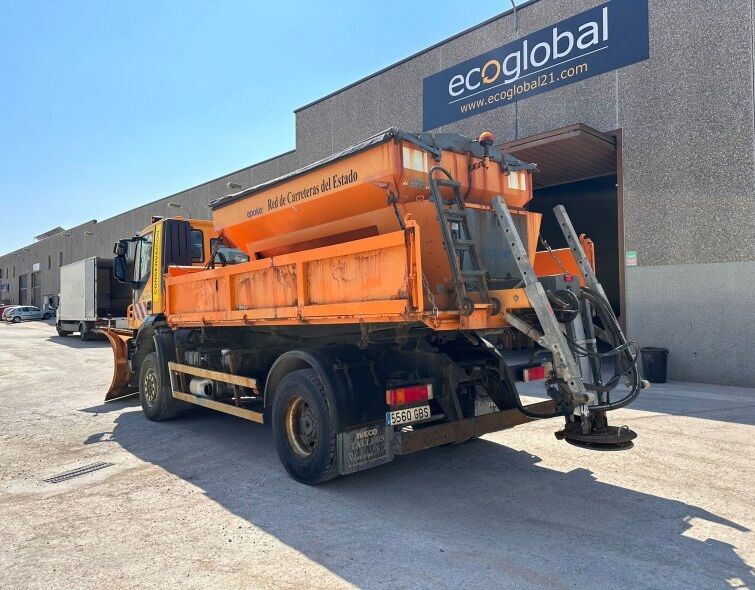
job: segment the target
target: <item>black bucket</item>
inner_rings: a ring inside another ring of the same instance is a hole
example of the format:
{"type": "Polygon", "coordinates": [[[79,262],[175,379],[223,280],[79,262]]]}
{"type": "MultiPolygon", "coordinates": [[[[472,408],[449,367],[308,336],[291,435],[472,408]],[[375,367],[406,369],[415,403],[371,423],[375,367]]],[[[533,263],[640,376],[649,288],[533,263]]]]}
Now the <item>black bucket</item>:
{"type": "Polygon", "coordinates": [[[642,369],[643,377],[652,383],[666,383],[667,379],[667,363],[669,351],[664,348],[646,347],[641,349],[642,369]]]}

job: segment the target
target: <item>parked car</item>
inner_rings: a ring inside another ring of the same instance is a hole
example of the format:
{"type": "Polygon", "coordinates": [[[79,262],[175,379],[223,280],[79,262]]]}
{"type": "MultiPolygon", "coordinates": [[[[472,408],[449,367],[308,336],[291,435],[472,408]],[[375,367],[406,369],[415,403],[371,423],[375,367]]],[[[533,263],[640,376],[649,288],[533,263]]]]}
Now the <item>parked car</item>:
{"type": "Polygon", "coordinates": [[[53,314],[52,310],[43,309],[33,306],[17,306],[3,313],[3,319],[10,322],[17,323],[23,320],[47,319],[51,318],[53,314]]]}
{"type": "Polygon", "coordinates": [[[14,309],[21,306],[15,305],[8,305],[10,306],[5,306],[0,314],[0,319],[5,320],[6,318],[6,314],[8,314],[14,309]]]}
{"type": "Polygon", "coordinates": [[[4,311],[9,308],[13,307],[17,307],[16,306],[15,304],[4,304],[0,305],[0,319],[2,319],[4,311]]]}

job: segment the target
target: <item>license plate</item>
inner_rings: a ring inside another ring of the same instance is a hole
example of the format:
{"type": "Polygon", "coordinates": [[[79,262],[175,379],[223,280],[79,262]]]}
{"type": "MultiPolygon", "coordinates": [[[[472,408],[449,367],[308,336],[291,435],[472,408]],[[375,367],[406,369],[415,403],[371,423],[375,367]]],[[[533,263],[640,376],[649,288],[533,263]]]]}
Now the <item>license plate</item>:
{"type": "Polygon", "coordinates": [[[386,423],[389,425],[395,425],[406,424],[430,418],[431,414],[429,405],[425,405],[399,410],[391,411],[386,413],[386,423]]]}

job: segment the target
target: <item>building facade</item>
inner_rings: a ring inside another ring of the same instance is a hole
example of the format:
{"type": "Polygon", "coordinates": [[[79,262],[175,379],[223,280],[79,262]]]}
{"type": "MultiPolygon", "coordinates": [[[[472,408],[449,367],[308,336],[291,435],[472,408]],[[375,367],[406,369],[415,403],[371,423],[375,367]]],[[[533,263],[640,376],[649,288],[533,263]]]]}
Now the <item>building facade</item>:
{"type": "MultiPolygon", "coordinates": [[[[473,137],[489,129],[508,152],[539,165],[533,207],[545,211],[558,202],[566,205],[578,231],[588,233],[597,244],[598,270],[631,339],[644,345],[669,347],[669,378],[755,387],[755,364],[750,362],[755,344],[755,299],[749,286],[755,282],[755,79],[752,0],[681,2],[666,0],[533,0],[295,111],[297,149],[106,220],[87,222],[0,257],[0,300],[43,304],[57,293],[59,266],[92,255],[109,256],[113,242],[146,226],[152,215],[189,214],[195,218],[209,216],[207,202],[228,192],[228,181],[247,187],[290,172],[391,126],[414,131],[458,132],[473,137]],[[472,113],[454,109],[454,105],[474,105],[479,98],[488,100],[472,113]],[[497,100],[484,87],[497,75],[500,79],[497,100]],[[537,79],[552,87],[532,87],[537,79]]],[[[546,223],[542,233],[557,239],[546,223]]]]}

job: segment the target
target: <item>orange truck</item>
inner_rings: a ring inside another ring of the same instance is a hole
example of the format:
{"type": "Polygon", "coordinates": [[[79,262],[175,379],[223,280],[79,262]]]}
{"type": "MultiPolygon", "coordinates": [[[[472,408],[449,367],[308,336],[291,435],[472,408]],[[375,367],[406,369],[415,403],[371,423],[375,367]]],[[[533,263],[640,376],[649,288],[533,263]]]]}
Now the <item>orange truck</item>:
{"type": "Polygon", "coordinates": [[[154,422],[169,419],[195,404],[271,426],[278,454],[286,470],[300,482],[313,484],[391,461],[395,456],[462,441],[537,419],[561,417],[565,425],[556,435],[575,444],[629,446],[636,435],[631,430],[608,425],[607,412],[630,404],[647,384],[639,377],[635,347],[626,340],[594,272],[594,247],[586,237],[577,235],[563,207],[554,208],[568,248],[538,251],[541,214],[529,211],[534,167],[500,152],[489,132],[473,140],[454,134],[413,134],[391,128],[341,152],[282,177],[212,201],[212,221],[160,219],[133,238],[115,244],[115,276],[133,286],[128,330],[104,330],[115,352],[115,371],[107,400],[138,391],[145,416],[154,422]],[[532,339],[533,353],[529,363],[512,363],[505,346],[512,331],[532,339]],[[545,401],[523,405],[516,384],[537,379],[544,381],[545,401]],[[608,357],[614,361],[610,371],[601,365],[608,357]]]}

